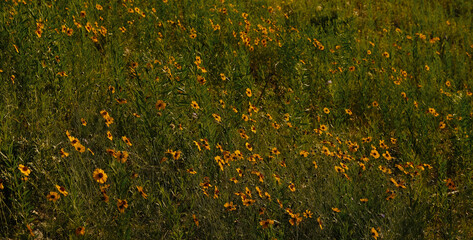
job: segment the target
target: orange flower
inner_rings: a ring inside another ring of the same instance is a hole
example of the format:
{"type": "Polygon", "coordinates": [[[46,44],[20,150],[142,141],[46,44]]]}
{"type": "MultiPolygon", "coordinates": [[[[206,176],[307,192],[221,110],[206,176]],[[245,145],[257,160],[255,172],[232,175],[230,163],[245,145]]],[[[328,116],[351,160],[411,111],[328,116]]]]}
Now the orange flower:
{"type": "Polygon", "coordinates": [[[75,230],[75,234],[78,235],[84,235],[85,233],[85,227],[81,226],[79,227],[75,230]]]}
{"type": "Polygon", "coordinates": [[[141,186],[136,186],[136,187],[138,191],[142,196],[144,199],[147,199],[147,194],[143,191],[143,187],[141,186]]]}
{"type": "Polygon", "coordinates": [[[127,200],[123,200],[117,199],[117,206],[121,214],[122,213],[123,213],[128,206],[127,200]]]}
{"type": "Polygon", "coordinates": [[[260,224],[264,230],[265,229],[269,227],[269,226],[274,224],[274,220],[268,219],[266,220],[264,220],[260,221],[260,224]]]}
{"type": "Polygon", "coordinates": [[[155,107],[157,110],[161,110],[160,111],[165,109],[166,105],[166,103],[164,101],[160,100],[158,100],[155,105],[155,107]]]}
{"type": "Polygon", "coordinates": [[[56,192],[50,192],[47,196],[47,198],[49,201],[56,202],[60,197],[60,195],[56,192]]]}

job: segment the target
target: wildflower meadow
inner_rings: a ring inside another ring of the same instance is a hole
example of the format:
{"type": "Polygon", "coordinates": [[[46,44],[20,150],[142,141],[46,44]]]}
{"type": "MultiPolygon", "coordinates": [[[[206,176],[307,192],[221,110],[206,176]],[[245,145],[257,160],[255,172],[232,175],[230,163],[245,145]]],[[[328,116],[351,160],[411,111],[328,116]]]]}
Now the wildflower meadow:
{"type": "Polygon", "coordinates": [[[0,0],[0,239],[473,239],[473,2],[464,0],[300,0],[113,0],[0,0]]]}

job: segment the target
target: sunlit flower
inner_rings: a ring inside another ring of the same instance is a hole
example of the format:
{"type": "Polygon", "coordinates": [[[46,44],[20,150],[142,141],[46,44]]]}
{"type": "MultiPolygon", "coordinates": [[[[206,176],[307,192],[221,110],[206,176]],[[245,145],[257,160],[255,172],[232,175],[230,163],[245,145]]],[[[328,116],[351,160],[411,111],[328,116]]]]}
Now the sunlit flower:
{"type": "Polygon", "coordinates": [[[60,149],[61,157],[65,158],[65,157],[69,156],[69,153],[65,152],[64,148],[62,148],[60,149]]]}
{"type": "Polygon", "coordinates": [[[200,108],[197,102],[196,101],[192,101],[191,103],[191,107],[195,109],[200,109],[200,108]]]}
{"type": "Polygon", "coordinates": [[[323,110],[325,114],[329,114],[330,112],[331,111],[327,108],[324,108],[323,110]]]}
{"type": "Polygon", "coordinates": [[[289,188],[291,192],[295,192],[296,190],[294,183],[289,183],[291,184],[287,187],[289,188]]]}
{"type": "Polygon", "coordinates": [[[380,236],[379,235],[377,231],[373,226],[370,231],[371,232],[371,236],[375,239],[376,239],[380,236]]]}
{"type": "Polygon", "coordinates": [[[226,209],[226,211],[232,211],[236,210],[236,206],[232,203],[234,202],[228,202],[224,204],[224,206],[226,209]]]}
{"type": "Polygon", "coordinates": [[[246,90],[246,94],[249,98],[250,97],[252,96],[252,92],[251,89],[247,88],[246,90]]]}
{"type": "Polygon", "coordinates": [[[56,186],[56,187],[61,194],[65,196],[69,195],[68,194],[68,193],[64,187],[57,185],[56,186]]]}
{"type": "Polygon", "coordinates": [[[246,142],[245,145],[248,150],[251,151],[253,150],[253,147],[250,143],[246,142]]]}
{"type": "Polygon", "coordinates": [[[81,118],[81,122],[83,126],[86,126],[87,125],[87,121],[83,118],[81,118]]]}
{"type": "Polygon", "coordinates": [[[306,210],[303,214],[304,217],[307,218],[312,218],[313,214],[310,210],[306,210]]]}
{"type": "Polygon", "coordinates": [[[107,178],[107,174],[101,169],[97,168],[93,173],[93,177],[97,182],[102,184],[106,182],[108,177],[107,178]]]}
{"type": "Polygon", "coordinates": [[[174,160],[178,160],[180,157],[182,152],[179,150],[178,151],[174,151],[172,154],[172,156],[174,160]]]}
{"type": "Polygon", "coordinates": [[[280,151],[275,147],[274,146],[271,150],[271,153],[275,155],[279,155],[280,153],[280,151]]]}
{"type": "Polygon", "coordinates": [[[306,157],[309,155],[309,152],[305,151],[306,150],[301,150],[299,153],[301,156],[306,157]]]}
{"type": "Polygon", "coordinates": [[[113,137],[110,131],[107,131],[107,138],[112,141],[113,139],[113,137]]]}
{"type": "Polygon", "coordinates": [[[221,117],[217,114],[213,113],[215,114],[212,114],[212,115],[217,122],[220,123],[221,121],[221,117]]]}
{"type": "Polygon", "coordinates": [[[24,164],[19,164],[19,167],[18,168],[21,172],[23,174],[26,176],[30,176],[28,175],[32,172],[31,171],[28,167],[23,165],[24,164]]]}
{"type": "Polygon", "coordinates": [[[376,159],[380,157],[380,155],[376,149],[372,149],[370,153],[370,155],[376,159]]]}
{"type": "Polygon", "coordinates": [[[129,139],[125,136],[122,136],[122,140],[129,146],[132,146],[132,144],[129,139]]]}

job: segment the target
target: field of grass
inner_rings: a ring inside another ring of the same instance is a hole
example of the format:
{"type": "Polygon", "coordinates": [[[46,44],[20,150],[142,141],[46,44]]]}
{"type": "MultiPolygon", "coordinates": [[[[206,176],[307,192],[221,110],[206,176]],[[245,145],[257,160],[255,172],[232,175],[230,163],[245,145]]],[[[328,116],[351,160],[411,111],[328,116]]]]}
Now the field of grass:
{"type": "Polygon", "coordinates": [[[0,238],[15,239],[473,239],[473,2],[464,0],[339,0],[335,1],[227,0],[124,0],[120,1],[88,0],[60,1],[0,0],[0,191],[0,238]]]}

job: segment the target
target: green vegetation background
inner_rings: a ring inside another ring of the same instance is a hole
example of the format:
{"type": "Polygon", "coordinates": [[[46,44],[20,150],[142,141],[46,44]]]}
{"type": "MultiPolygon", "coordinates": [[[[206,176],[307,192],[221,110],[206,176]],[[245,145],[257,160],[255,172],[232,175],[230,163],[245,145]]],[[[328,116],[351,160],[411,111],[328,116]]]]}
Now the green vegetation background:
{"type": "Polygon", "coordinates": [[[89,239],[309,239],[473,239],[472,218],[472,106],[473,2],[464,0],[288,1],[269,0],[249,1],[224,0],[114,1],[22,1],[2,0],[0,7],[0,237],[12,238],[89,239]],[[130,153],[124,164],[108,154],[107,149],[130,153]],[[103,185],[93,178],[94,169],[103,169],[108,178],[103,185]],[[80,152],[70,143],[66,130],[88,150],[80,152]],[[57,192],[56,185],[64,187],[68,194],[52,201],[50,192],[57,192]],[[101,110],[107,111],[114,120],[108,127],[101,110]],[[20,163],[32,171],[27,178],[19,168],[20,163]],[[127,199],[127,206],[121,213],[116,203],[127,199]],[[124,135],[130,140],[131,146],[122,141],[124,135]],[[236,209],[224,206],[232,201],[236,209]],[[113,140],[106,137],[109,130],[113,140]]]}

